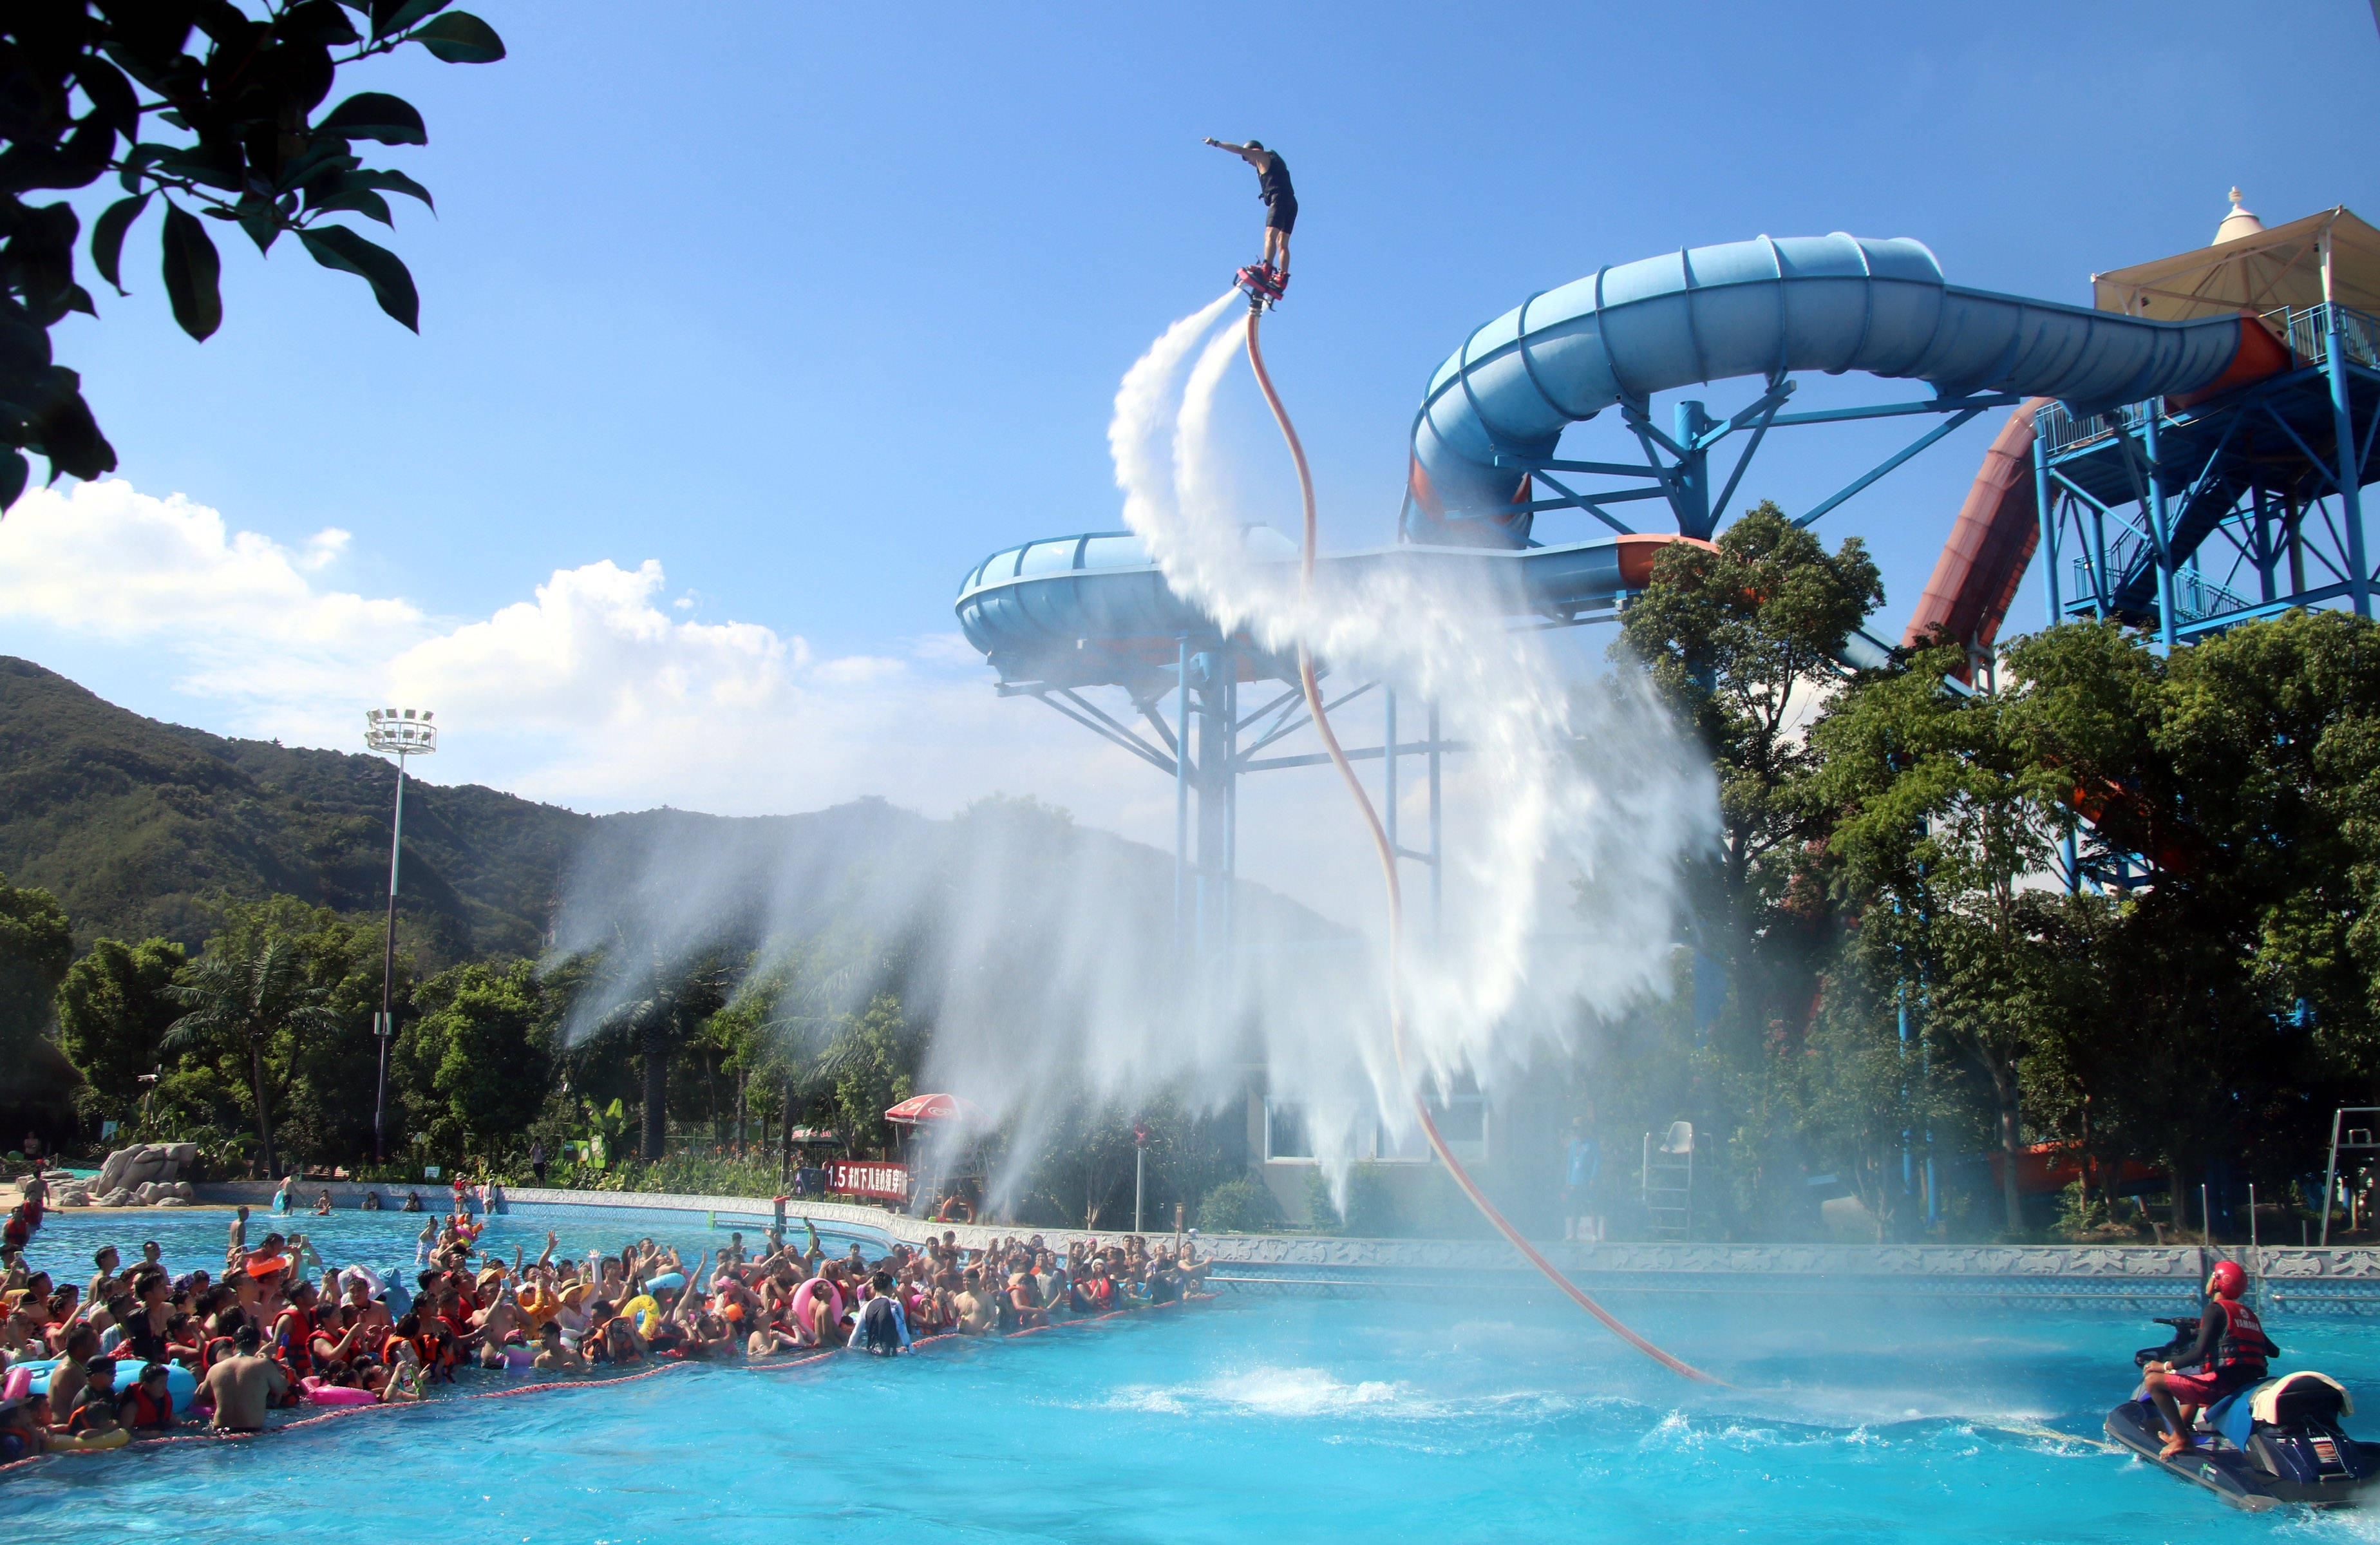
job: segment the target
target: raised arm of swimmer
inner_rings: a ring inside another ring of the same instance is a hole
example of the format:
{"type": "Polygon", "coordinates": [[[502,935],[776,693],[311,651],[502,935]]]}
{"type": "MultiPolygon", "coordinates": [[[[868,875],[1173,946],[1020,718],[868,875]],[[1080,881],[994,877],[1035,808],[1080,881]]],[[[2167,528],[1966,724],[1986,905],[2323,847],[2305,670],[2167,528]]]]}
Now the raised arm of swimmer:
{"type": "Polygon", "coordinates": [[[699,1256],[695,1271],[686,1273],[686,1280],[664,1321],[688,1327],[691,1323],[686,1317],[687,1307],[700,1298],[698,1283],[703,1267],[710,1258],[707,1250],[699,1256]]]}

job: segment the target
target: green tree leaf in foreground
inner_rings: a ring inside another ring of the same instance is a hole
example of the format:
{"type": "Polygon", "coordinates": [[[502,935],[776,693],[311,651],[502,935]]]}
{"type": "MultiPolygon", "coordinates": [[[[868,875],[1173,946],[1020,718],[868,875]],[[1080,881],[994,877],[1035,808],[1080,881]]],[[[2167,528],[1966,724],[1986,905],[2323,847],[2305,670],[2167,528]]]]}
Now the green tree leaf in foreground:
{"type": "Polygon", "coordinates": [[[340,69],[415,42],[444,63],[484,64],[504,57],[503,42],[483,19],[429,0],[293,0],[252,17],[228,0],[204,6],[176,0],[16,0],[0,10],[0,67],[7,107],[0,116],[0,487],[3,511],[30,485],[29,453],[46,458],[50,474],[93,480],[115,468],[117,458],[81,394],[79,375],[54,361],[49,331],[71,311],[97,314],[74,269],[81,222],[68,203],[28,201],[44,190],[81,190],[113,173],[126,196],[101,213],[90,236],[92,265],[121,294],[122,243],[152,196],[164,199],[163,279],[176,324],[201,341],[221,326],[220,257],[199,215],[238,225],[265,253],[281,233],[298,233],[317,262],[363,277],[382,310],[418,332],[418,298],[402,260],[327,217],[349,212],[389,222],[380,190],[430,196],[403,174],[362,167],[351,143],[426,144],[428,128],[412,104],[384,92],[362,91],[321,113],[340,69]],[[370,40],[358,33],[348,11],[370,21],[370,40]]]}

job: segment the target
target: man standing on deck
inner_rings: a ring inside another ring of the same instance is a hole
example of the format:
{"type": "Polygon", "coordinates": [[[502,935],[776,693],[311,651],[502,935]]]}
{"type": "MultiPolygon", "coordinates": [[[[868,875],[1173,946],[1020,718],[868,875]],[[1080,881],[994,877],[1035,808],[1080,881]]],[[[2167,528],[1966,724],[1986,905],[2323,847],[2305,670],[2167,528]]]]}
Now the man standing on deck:
{"type": "Polygon", "coordinates": [[[1225,142],[1208,137],[1204,143],[1238,154],[1257,171],[1260,180],[1260,200],[1269,207],[1262,262],[1284,286],[1289,277],[1289,244],[1299,207],[1284,159],[1254,139],[1242,145],[1225,142]]]}

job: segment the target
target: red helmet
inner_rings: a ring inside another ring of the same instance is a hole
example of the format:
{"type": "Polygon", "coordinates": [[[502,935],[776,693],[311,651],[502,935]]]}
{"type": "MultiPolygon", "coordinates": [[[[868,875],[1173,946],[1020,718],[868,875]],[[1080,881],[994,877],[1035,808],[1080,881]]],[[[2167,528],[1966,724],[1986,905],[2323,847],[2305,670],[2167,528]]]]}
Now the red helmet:
{"type": "Polygon", "coordinates": [[[2211,1292],[2221,1298],[2239,1298],[2246,1284],[2246,1273],[2238,1263],[2227,1259],[2219,1261],[2213,1267],[2208,1284],[2211,1292]]]}

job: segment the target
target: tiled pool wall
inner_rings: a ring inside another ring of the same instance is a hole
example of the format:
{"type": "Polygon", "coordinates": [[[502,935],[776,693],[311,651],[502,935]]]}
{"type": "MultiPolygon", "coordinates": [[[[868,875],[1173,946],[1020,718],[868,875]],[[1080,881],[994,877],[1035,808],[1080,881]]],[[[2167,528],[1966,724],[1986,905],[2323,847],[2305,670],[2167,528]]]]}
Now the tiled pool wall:
{"type": "MultiPolygon", "coordinates": [[[[1764,1296],[1779,1294],[2055,1302],[2171,1313],[2191,1308],[2213,1261],[2228,1256],[2247,1265],[2266,1308],[2277,1313],[2380,1315],[2380,1248],[2346,1247],[2075,1245],[2009,1246],[1886,1245],[1548,1244],[1540,1251],[1591,1293],[1764,1296]]],[[[1530,1291],[1542,1281],[1502,1243],[1202,1234],[1198,1246],[1217,1262],[1210,1283],[1234,1294],[1300,1296],[1415,1296],[1463,1291],[1530,1291]]],[[[718,1225],[755,1233],[772,1220],[771,1198],[580,1191],[520,1187],[505,1189],[507,1209],[532,1215],[550,1209],[700,1214],[718,1225]]],[[[836,1230],[913,1243],[949,1233],[969,1247],[1015,1234],[1038,1234],[1061,1251],[1076,1239],[1120,1236],[1126,1229],[1091,1231],[938,1223],[864,1205],[808,1201],[787,1203],[788,1219],[808,1217],[836,1230]]],[[[259,1184],[206,1184],[197,1188],[202,1202],[268,1204],[273,1187],[259,1184]]],[[[405,1189],[333,1182],[307,1186],[314,1195],[327,1187],[343,1211],[374,1187],[401,1200],[405,1189]]],[[[448,1189],[434,1184],[417,1187],[431,1210],[443,1209],[448,1189]]]]}

